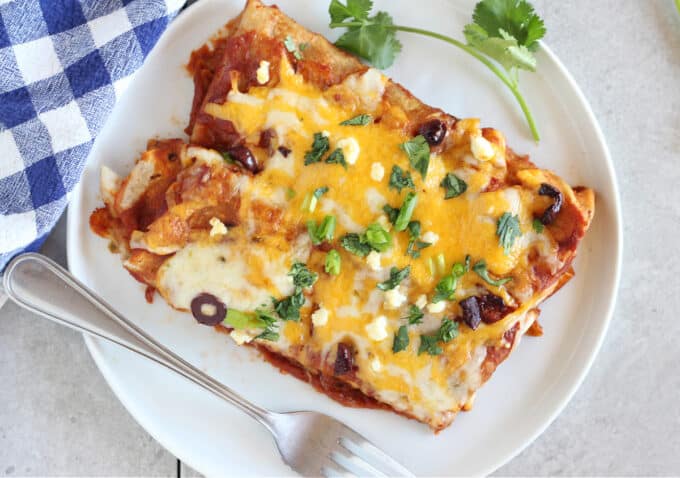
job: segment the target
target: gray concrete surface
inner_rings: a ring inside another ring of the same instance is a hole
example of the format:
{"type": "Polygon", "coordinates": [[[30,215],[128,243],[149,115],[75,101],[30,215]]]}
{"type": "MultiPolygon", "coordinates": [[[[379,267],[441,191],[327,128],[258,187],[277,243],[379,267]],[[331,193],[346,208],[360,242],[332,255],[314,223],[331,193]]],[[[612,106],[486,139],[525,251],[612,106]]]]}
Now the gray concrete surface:
{"type": "MultiPolygon", "coordinates": [[[[549,25],[548,43],[563,61],[588,97],[608,139],[620,184],[624,210],[625,240],[623,280],[614,320],[599,357],[583,385],[562,414],[535,443],[496,473],[500,475],[680,475],[680,320],[676,319],[680,304],[679,284],[680,258],[676,245],[680,232],[680,194],[675,186],[680,183],[680,20],[671,0],[534,0],[549,25]]],[[[138,426],[113,396],[96,369],[78,334],[33,318],[9,304],[0,313],[0,475],[69,475],[170,476],[176,474],[176,460],[138,426]]],[[[46,253],[63,261],[64,232],[60,226],[45,246],[46,253]]]]}

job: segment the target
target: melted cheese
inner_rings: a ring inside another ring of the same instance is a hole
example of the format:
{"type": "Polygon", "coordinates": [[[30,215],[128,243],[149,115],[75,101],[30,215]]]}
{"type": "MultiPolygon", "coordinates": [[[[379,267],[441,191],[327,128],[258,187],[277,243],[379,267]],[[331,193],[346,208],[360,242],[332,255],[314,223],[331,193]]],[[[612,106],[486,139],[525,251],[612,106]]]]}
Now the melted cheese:
{"type": "MultiPolygon", "coordinates": [[[[442,155],[432,155],[426,180],[413,171],[419,201],[412,218],[419,221],[431,246],[422,250],[420,258],[414,260],[405,253],[409,240],[408,232],[392,232],[394,245],[388,252],[363,259],[346,252],[336,241],[333,245],[343,260],[340,275],[334,276],[323,273],[324,252],[306,250],[307,255],[291,252],[289,241],[276,235],[257,243],[245,239],[215,244],[190,244],[166,262],[159,275],[159,287],[172,304],[187,309],[191,299],[200,292],[211,292],[241,310],[251,310],[269,301],[269,296],[284,297],[294,290],[287,273],[295,256],[320,275],[310,292],[300,322],[282,322],[279,341],[266,344],[287,354],[296,349],[295,359],[305,364],[313,357],[330,358],[337,342],[351,339],[357,350],[358,376],[381,400],[424,419],[440,413],[443,421],[448,411],[464,406],[481,383],[480,366],[486,355],[486,344],[499,341],[505,330],[531,309],[531,301],[494,325],[483,325],[474,332],[463,325],[457,338],[444,345],[443,355],[417,354],[421,334],[432,334],[439,328],[443,314],[461,314],[456,301],[427,304],[440,277],[431,273],[429,263],[442,254],[447,269],[470,253],[473,260],[485,259],[490,273],[500,276],[514,274],[527,265],[527,256],[533,249],[547,255],[554,254],[555,246],[548,237],[531,233],[533,192],[518,188],[485,192],[495,171],[505,168],[502,150],[482,137],[477,120],[462,120],[456,127],[464,141],[442,155]],[[425,310],[422,324],[408,327],[410,346],[397,354],[392,351],[392,339],[412,303],[425,310]],[[522,235],[506,255],[496,233],[498,218],[506,211],[518,216],[522,235]],[[375,285],[389,277],[389,268],[411,266],[411,275],[397,288],[384,294],[375,285]],[[445,201],[441,181],[450,171],[466,181],[469,189],[462,195],[445,201]],[[322,305],[313,314],[311,304],[322,305]]],[[[244,137],[252,138],[268,127],[276,130],[278,142],[293,151],[286,158],[279,154],[257,157],[265,166],[263,172],[241,183],[241,213],[247,238],[261,218],[251,216],[255,201],[282,207],[282,223],[304,231],[308,220],[319,222],[328,214],[336,215],[335,240],[349,232],[362,233],[369,224],[386,220],[381,208],[386,204],[399,208],[405,195],[390,187],[383,174],[395,165],[411,171],[407,155],[398,146],[411,138],[406,132],[380,122],[361,126],[343,126],[339,123],[354,116],[393,108],[382,100],[387,79],[373,68],[353,76],[324,92],[307,83],[283,59],[277,86],[252,86],[248,92],[239,92],[234,84],[225,104],[209,103],[204,110],[215,117],[230,120],[244,137]],[[314,134],[321,132],[330,139],[330,149],[343,148],[348,165],[317,163],[305,166],[302,157],[310,150],[314,134]],[[324,185],[329,188],[313,211],[302,207],[305,196],[324,185]],[[339,103],[335,98],[357,97],[359,102],[339,103]],[[295,190],[295,196],[282,199],[282,191],[295,190]]],[[[460,280],[455,300],[489,289],[509,303],[515,303],[504,287],[491,287],[470,271],[460,280]]]]}

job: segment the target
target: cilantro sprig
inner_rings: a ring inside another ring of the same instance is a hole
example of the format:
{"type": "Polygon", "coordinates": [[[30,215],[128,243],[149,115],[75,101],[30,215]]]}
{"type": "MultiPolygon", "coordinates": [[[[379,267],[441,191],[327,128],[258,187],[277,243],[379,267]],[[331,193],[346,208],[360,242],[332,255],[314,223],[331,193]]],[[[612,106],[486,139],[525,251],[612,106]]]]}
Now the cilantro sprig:
{"type": "Polygon", "coordinates": [[[397,31],[419,34],[441,40],[455,46],[473,56],[493,72],[510,90],[523,112],[534,139],[539,142],[540,137],[534,118],[519,88],[519,70],[536,71],[536,60],[534,54],[538,48],[538,42],[546,33],[544,22],[536,13],[532,5],[526,0],[480,0],[473,11],[473,23],[466,25],[463,32],[467,43],[429,30],[394,24],[390,15],[382,10],[371,16],[372,0],[346,0],[345,5],[339,0],[332,0],[329,6],[330,27],[347,29],[336,41],[336,46],[362,57],[374,66],[383,69],[391,66],[403,46],[396,37],[397,31]]]}

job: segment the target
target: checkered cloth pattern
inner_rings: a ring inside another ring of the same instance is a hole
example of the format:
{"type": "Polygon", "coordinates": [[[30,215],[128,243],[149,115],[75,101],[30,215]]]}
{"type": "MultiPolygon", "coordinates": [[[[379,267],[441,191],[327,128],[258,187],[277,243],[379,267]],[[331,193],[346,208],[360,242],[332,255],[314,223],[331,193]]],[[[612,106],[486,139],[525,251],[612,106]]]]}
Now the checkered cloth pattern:
{"type": "Polygon", "coordinates": [[[65,208],[69,194],[78,182],[93,141],[128,82],[184,2],[178,0],[0,0],[0,272],[13,256],[23,251],[38,249],[65,208]]]}

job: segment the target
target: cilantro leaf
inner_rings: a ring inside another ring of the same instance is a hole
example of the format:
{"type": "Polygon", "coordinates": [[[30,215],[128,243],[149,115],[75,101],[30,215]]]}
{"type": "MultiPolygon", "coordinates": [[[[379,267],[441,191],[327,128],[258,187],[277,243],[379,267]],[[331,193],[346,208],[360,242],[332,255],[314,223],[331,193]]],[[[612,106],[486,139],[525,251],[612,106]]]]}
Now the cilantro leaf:
{"type": "Polygon", "coordinates": [[[305,304],[305,298],[300,287],[296,287],[294,294],[285,298],[278,300],[273,298],[273,303],[274,309],[281,319],[287,321],[291,320],[296,321],[300,321],[300,308],[305,304]]]}
{"type": "Polygon", "coordinates": [[[441,181],[440,186],[445,189],[445,199],[450,199],[459,196],[464,193],[467,189],[467,183],[456,175],[452,173],[447,173],[443,180],[441,181]]]}
{"type": "Polygon", "coordinates": [[[527,0],[482,0],[476,5],[473,15],[473,20],[476,25],[485,30],[490,37],[502,37],[504,32],[516,40],[518,44],[525,47],[531,52],[535,52],[538,47],[538,41],[546,34],[546,29],[542,20],[535,12],[533,7],[527,0]]]}
{"type": "Polygon", "coordinates": [[[410,172],[404,173],[400,166],[394,165],[391,172],[389,180],[389,186],[391,189],[395,189],[400,193],[403,188],[407,188],[416,189],[410,172]]]}
{"type": "Polygon", "coordinates": [[[394,337],[393,345],[392,349],[393,353],[397,353],[404,350],[408,347],[409,343],[409,337],[408,333],[407,326],[400,326],[397,332],[394,337]]]}
{"type": "Polygon", "coordinates": [[[334,248],[327,253],[325,261],[324,268],[325,272],[331,275],[339,275],[341,268],[341,257],[338,252],[334,248]]]}
{"type": "Polygon", "coordinates": [[[541,233],[542,233],[544,229],[544,224],[539,220],[541,219],[534,219],[532,223],[532,226],[535,232],[540,234],[541,233]]]}
{"type": "MultiPolygon", "coordinates": [[[[393,24],[392,16],[385,12],[380,12],[372,17],[366,17],[362,11],[362,16],[353,18],[359,25],[348,26],[346,31],[334,44],[340,48],[348,51],[366,60],[377,68],[383,69],[392,65],[397,54],[401,51],[402,45],[396,38],[395,30],[390,28],[393,24]]],[[[336,7],[335,11],[336,19],[340,17],[339,11],[336,7]]],[[[332,22],[336,21],[331,13],[332,22]]],[[[351,17],[345,16],[341,21],[351,17]]]]}
{"type": "Polygon", "coordinates": [[[512,278],[508,277],[501,279],[495,280],[490,277],[487,268],[487,263],[483,260],[479,260],[473,267],[473,271],[486,282],[491,285],[498,287],[512,280],[512,278]]]}
{"type": "Polygon", "coordinates": [[[342,149],[336,148],[327,158],[324,163],[331,164],[338,164],[342,165],[346,170],[347,164],[342,149]]]}
{"type": "Polygon", "coordinates": [[[414,258],[420,258],[420,251],[425,248],[430,247],[432,244],[431,243],[418,240],[420,236],[421,230],[421,225],[419,221],[410,221],[407,227],[409,234],[410,239],[407,247],[406,254],[414,258]]]}
{"type": "Polygon", "coordinates": [[[407,266],[400,270],[396,267],[392,267],[390,271],[390,277],[386,281],[378,283],[376,287],[381,290],[385,291],[393,289],[397,287],[410,273],[410,266],[407,266]]]}
{"type": "Polygon", "coordinates": [[[372,0],[347,0],[346,5],[343,5],[339,0],[332,0],[329,6],[329,12],[332,22],[341,22],[348,18],[354,17],[358,20],[367,18],[372,6],[372,0]]]}
{"type": "Polygon", "coordinates": [[[315,163],[320,162],[323,155],[329,150],[330,146],[328,138],[321,133],[319,132],[313,134],[313,142],[310,150],[305,153],[304,160],[304,164],[307,165],[315,163]]]}
{"type": "Polygon", "coordinates": [[[300,262],[297,262],[292,265],[290,272],[287,274],[293,278],[293,282],[296,287],[304,288],[312,286],[316,281],[319,276],[315,273],[310,271],[305,264],[300,262]]]}
{"type": "Polygon", "coordinates": [[[255,339],[259,339],[273,341],[277,341],[279,338],[277,319],[268,311],[261,309],[255,309],[255,315],[258,321],[262,322],[264,324],[264,328],[263,332],[256,336],[255,339]]]}
{"type": "Polygon", "coordinates": [[[444,318],[442,321],[440,328],[437,333],[437,337],[439,341],[446,343],[457,337],[459,332],[458,327],[458,323],[450,319],[444,318]]]}
{"type": "Polygon", "coordinates": [[[342,247],[351,253],[361,257],[365,257],[367,255],[371,252],[372,248],[369,244],[362,242],[360,234],[355,233],[349,233],[344,235],[340,240],[342,247]]]}
{"type": "Polygon", "coordinates": [[[369,114],[361,114],[341,122],[340,125],[345,126],[364,126],[370,124],[372,121],[372,116],[369,114]]]}
{"type": "Polygon", "coordinates": [[[507,212],[505,212],[499,219],[497,223],[497,229],[496,234],[499,238],[499,243],[503,248],[506,255],[510,252],[515,241],[521,234],[519,223],[519,218],[516,214],[514,216],[507,212]]]}
{"type": "Polygon", "coordinates": [[[420,337],[420,345],[418,351],[418,355],[421,355],[423,353],[427,353],[433,356],[439,355],[443,352],[442,348],[438,344],[438,336],[422,335],[420,337]]]}
{"type": "Polygon", "coordinates": [[[393,225],[396,220],[400,210],[399,208],[395,208],[389,205],[390,204],[386,204],[383,206],[383,210],[388,218],[388,219],[393,225]]]}
{"type": "Polygon", "coordinates": [[[411,304],[409,307],[409,311],[407,316],[402,319],[408,320],[408,325],[413,325],[420,324],[424,315],[421,309],[420,309],[415,305],[411,304]]]}
{"type": "Polygon", "coordinates": [[[430,159],[430,148],[424,136],[419,135],[399,146],[407,154],[410,163],[413,168],[420,172],[423,179],[425,179],[428,171],[430,159]]]}
{"type": "Polygon", "coordinates": [[[317,200],[321,198],[321,196],[329,191],[329,188],[326,186],[322,186],[324,187],[320,187],[314,190],[313,195],[317,200]]]}
{"type": "Polygon", "coordinates": [[[473,47],[497,61],[508,71],[514,68],[535,71],[536,65],[536,60],[532,52],[525,47],[518,44],[516,39],[503,30],[500,30],[499,37],[491,37],[481,26],[474,24],[465,25],[464,34],[469,45],[473,47]]]}

